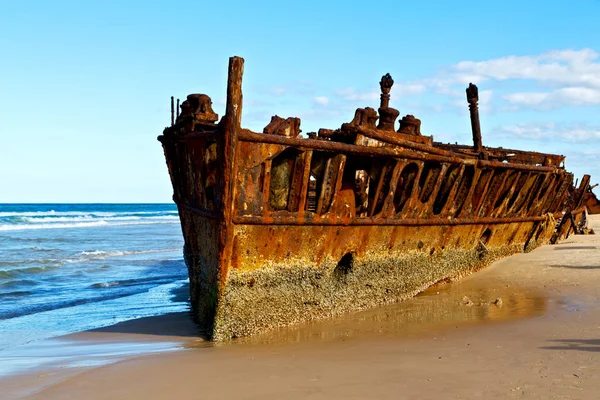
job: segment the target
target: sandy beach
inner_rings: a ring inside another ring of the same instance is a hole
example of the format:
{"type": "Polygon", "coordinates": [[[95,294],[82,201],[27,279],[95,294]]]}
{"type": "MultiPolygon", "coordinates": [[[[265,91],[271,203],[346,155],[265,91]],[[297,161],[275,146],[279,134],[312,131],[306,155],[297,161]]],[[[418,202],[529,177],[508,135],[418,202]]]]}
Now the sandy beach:
{"type": "MultiPolygon", "coordinates": [[[[322,321],[221,344],[212,344],[201,339],[185,312],[130,321],[105,328],[47,341],[31,351],[30,358],[73,352],[73,357],[67,364],[59,359],[0,380],[5,398],[62,399],[264,398],[343,399],[385,398],[428,399],[526,398],[531,399],[597,399],[600,388],[600,306],[600,235],[572,236],[558,245],[541,247],[530,253],[514,255],[456,283],[435,287],[409,301],[332,320],[322,321]],[[90,363],[91,348],[99,356],[90,363]]],[[[590,223],[600,232],[600,218],[594,217],[590,223]]]]}

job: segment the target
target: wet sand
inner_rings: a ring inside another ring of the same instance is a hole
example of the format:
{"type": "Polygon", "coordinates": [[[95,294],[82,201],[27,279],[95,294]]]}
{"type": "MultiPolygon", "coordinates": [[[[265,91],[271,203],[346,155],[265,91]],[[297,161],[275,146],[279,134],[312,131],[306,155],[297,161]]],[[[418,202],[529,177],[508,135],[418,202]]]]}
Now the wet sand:
{"type": "MultiPolygon", "coordinates": [[[[135,320],[94,331],[69,336],[40,344],[30,357],[54,355],[55,359],[34,370],[27,370],[0,381],[3,398],[60,399],[266,398],[349,399],[378,398],[434,399],[513,398],[542,399],[597,399],[600,392],[600,278],[600,235],[590,236],[573,236],[558,245],[539,248],[528,254],[518,254],[503,260],[459,282],[436,287],[409,301],[336,319],[276,331],[230,343],[216,345],[203,341],[185,313],[135,320]],[[68,363],[58,356],[72,353],[68,363]],[[154,352],[163,353],[135,357],[154,352]]],[[[600,218],[593,217],[592,226],[600,233],[600,218]]]]}

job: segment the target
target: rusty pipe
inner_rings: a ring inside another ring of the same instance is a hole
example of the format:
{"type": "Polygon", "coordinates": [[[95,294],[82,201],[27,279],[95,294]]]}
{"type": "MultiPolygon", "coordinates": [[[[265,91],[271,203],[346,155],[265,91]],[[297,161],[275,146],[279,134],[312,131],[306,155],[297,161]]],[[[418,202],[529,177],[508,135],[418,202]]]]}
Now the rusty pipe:
{"type": "Polygon", "coordinates": [[[473,147],[475,152],[480,153],[483,151],[482,139],[481,135],[479,115],[478,108],[478,90],[477,86],[470,83],[468,88],[466,90],[467,100],[469,104],[469,107],[471,123],[473,140],[473,147]]]}
{"type": "Polygon", "coordinates": [[[171,96],[171,126],[175,125],[174,124],[174,98],[175,97],[171,96]]]}

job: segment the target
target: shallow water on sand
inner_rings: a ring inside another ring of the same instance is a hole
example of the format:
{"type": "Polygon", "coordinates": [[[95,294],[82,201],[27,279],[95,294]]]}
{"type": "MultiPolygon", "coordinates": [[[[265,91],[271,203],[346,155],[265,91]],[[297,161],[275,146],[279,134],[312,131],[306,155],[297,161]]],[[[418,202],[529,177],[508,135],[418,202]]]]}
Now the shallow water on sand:
{"type": "Polygon", "coordinates": [[[447,329],[534,317],[543,315],[551,308],[567,307],[569,303],[562,299],[549,298],[536,290],[517,286],[497,281],[486,282],[476,279],[476,274],[461,281],[434,286],[409,300],[331,319],[311,322],[294,327],[287,327],[251,337],[237,339],[235,343],[252,345],[271,344],[279,344],[317,340],[336,340],[370,336],[396,338],[420,337],[447,329]]]}

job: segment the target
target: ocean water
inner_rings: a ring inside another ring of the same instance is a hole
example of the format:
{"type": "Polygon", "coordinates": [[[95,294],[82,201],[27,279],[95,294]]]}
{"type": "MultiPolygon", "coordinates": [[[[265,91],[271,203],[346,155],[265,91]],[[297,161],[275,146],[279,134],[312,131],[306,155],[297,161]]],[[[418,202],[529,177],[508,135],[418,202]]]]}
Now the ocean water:
{"type": "Polygon", "coordinates": [[[171,204],[0,204],[0,350],[60,335],[109,325],[130,319],[188,310],[187,287],[187,270],[182,258],[183,241],[176,206],[171,204]]]}

